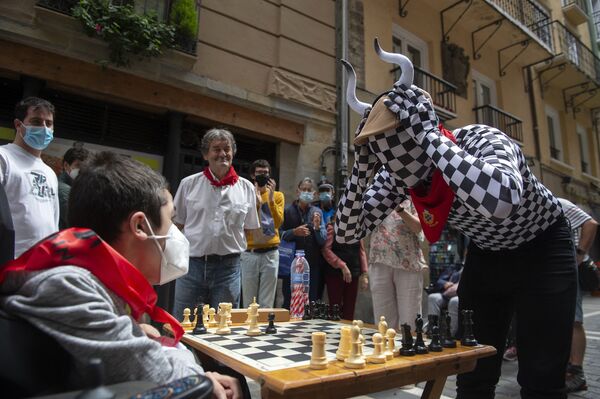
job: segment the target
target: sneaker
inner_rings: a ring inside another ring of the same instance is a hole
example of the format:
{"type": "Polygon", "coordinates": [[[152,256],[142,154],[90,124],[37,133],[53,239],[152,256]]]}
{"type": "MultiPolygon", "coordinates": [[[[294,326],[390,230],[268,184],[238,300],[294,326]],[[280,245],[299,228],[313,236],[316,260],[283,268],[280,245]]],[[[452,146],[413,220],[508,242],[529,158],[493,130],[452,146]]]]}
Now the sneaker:
{"type": "Polygon", "coordinates": [[[516,346],[509,346],[511,347],[507,348],[503,355],[503,359],[507,361],[516,361],[518,357],[517,354],[517,350],[516,346]]]}
{"type": "Polygon", "coordinates": [[[584,374],[582,368],[580,367],[571,366],[567,371],[565,380],[566,392],[569,393],[587,390],[587,386],[584,374]]]}

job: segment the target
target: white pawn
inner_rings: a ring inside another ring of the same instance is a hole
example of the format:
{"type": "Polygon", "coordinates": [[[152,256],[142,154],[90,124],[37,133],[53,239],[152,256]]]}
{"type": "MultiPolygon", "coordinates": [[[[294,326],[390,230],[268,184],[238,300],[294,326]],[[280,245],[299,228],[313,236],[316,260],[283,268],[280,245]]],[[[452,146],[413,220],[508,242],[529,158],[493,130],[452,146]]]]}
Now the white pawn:
{"type": "Polygon", "coordinates": [[[360,329],[357,324],[354,324],[351,329],[351,338],[352,342],[350,355],[346,358],[343,365],[347,368],[355,369],[364,368],[366,364],[362,351],[360,335],[360,329]]]}
{"type": "Polygon", "coordinates": [[[386,359],[389,360],[393,359],[393,357],[395,357],[399,356],[399,349],[396,349],[395,344],[395,340],[396,332],[394,329],[390,328],[387,331],[386,335],[387,339],[387,350],[385,351],[386,359]]]}
{"type": "Polygon", "coordinates": [[[191,312],[189,308],[185,308],[183,312],[183,320],[181,324],[181,327],[185,330],[189,330],[193,329],[193,325],[190,319],[191,312]]]}
{"type": "Polygon", "coordinates": [[[326,333],[324,332],[312,332],[312,350],[310,364],[310,369],[326,369],[328,365],[325,349],[326,333]]]}
{"type": "Polygon", "coordinates": [[[377,364],[385,363],[387,359],[385,352],[384,354],[384,349],[383,336],[379,333],[375,333],[372,338],[373,340],[374,350],[373,354],[367,357],[367,361],[370,363],[377,364]]]}
{"type": "Polygon", "coordinates": [[[351,326],[343,326],[340,330],[340,338],[338,350],[336,352],[336,358],[341,361],[345,360],[350,354],[351,346],[351,326]]]}
{"type": "Polygon", "coordinates": [[[232,303],[226,303],[226,314],[227,326],[231,326],[232,324],[231,315],[232,307],[232,303]]]}
{"type": "Polygon", "coordinates": [[[208,326],[209,320],[209,310],[210,306],[207,304],[206,303],[203,307],[202,311],[203,321],[206,326],[208,326]]]}
{"type": "Polygon", "coordinates": [[[210,327],[216,327],[218,324],[215,318],[215,313],[216,313],[215,309],[211,307],[210,309],[209,307],[208,316],[209,316],[208,325],[210,327]]]}

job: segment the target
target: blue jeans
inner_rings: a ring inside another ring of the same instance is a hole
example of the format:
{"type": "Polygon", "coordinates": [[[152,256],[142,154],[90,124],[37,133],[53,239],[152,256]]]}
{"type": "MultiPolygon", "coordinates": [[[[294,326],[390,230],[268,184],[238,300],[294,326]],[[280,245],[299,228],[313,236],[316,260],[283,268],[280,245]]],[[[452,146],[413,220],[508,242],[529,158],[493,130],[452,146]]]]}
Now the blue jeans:
{"type": "Polygon", "coordinates": [[[225,257],[212,256],[206,262],[204,257],[191,257],[188,274],[176,280],[174,308],[172,313],[179,321],[182,317],[184,308],[193,308],[201,303],[208,304],[216,310],[219,303],[226,302],[232,303],[234,308],[239,308],[241,286],[240,271],[240,257],[238,253],[236,256],[225,257]]]}

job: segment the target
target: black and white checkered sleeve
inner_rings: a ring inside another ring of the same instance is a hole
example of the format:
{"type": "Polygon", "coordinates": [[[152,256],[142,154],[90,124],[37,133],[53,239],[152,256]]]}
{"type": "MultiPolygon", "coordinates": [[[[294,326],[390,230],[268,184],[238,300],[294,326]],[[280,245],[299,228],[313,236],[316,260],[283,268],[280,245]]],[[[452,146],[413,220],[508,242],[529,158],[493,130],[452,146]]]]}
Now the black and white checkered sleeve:
{"type": "Polygon", "coordinates": [[[406,198],[406,194],[383,167],[379,170],[372,183],[366,190],[362,184],[362,174],[355,163],[351,176],[338,205],[335,228],[337,243],[353,243],[357,242],[384,220],[395,207],[406,198]]]}
{"type": "Polygon", "coordinates": [[[517,152],[513,143],[508,137],[497,129],[482,125],[471,125],[454,132],[455,136],[464,138],[458,146],[435,129],[426,133],[423,138],[422,146],[435,165],[443,174],[444,179],[464,205],[485,217],[493,221],[499,222],[509,217],[519,209],[523,187],[523,181],[519,166],[517,152]]]}

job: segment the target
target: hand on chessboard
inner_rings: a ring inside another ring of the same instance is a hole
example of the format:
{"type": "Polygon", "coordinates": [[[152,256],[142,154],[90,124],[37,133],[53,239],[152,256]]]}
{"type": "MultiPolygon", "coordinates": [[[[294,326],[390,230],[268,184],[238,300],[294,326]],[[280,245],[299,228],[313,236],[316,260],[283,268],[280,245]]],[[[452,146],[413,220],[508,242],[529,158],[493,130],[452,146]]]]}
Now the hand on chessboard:
{"type": "Polygon", "coordinates": [[[212,398],[217,399],[235,399],[242,398],[242,392],[241,387],[239,381],[235,378],[230,376],[224,375],[214,372],[205,372],[205,376],[211,380],[213,384],[213,391],[212,398]]]}

